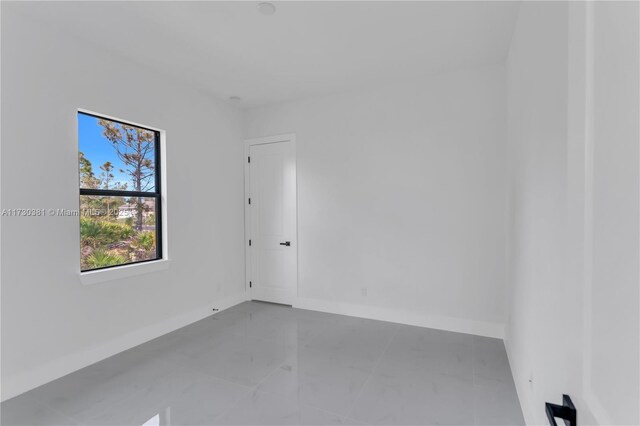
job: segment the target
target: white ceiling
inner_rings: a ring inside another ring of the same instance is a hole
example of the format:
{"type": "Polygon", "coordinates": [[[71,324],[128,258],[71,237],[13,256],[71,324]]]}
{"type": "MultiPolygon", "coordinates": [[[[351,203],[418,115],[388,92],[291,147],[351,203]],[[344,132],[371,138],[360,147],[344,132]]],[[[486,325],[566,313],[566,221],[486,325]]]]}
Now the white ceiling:
{"type": "Polygon", "coordinates": [[[497,63],[505,60],[517,16],[518,2],[479,1],[471,2],[368,2],[274,2],[278,12],[270,16],[259,14],[256,2],[185,2],[73,2],[25,2],[18,6],[24,13],[52,23],[73,35],[165,72],[215,96],[225,99],[233,95],[243,97],[242,106],[248,107],[345,91],[453,69],[497,63]]]}

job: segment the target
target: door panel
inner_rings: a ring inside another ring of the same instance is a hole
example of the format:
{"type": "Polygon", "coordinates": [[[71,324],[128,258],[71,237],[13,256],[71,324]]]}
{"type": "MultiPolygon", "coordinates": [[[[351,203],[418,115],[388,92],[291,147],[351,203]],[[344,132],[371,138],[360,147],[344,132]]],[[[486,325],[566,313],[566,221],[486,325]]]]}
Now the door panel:
{"type": "Polygon", "coordinates": [[[296,184],[295,150],[293,141],[249,145],[249,155],[252,160],[248,164],[249,183],[248,188],[248,197],[252,202],[247,206],[249,233],[252,243],[248,257],[251,286],[251,295],[253,299],[286,304],[292,304],[297,292],[296,184]],[[288,241],[290,245],[282,245],[288,241]]]}

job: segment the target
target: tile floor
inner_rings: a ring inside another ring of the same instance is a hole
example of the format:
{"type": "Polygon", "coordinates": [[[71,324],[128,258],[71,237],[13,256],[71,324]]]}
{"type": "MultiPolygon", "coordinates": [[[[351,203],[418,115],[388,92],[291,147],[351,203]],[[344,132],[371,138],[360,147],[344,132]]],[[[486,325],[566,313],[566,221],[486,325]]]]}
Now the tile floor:
{"type": "Polygon", "coordinates": [[[247,302],[100,362],[5,402],[0,407],[2,425],[339,425],[519,425],[524,423],[503,344],[501,340],[303,310],[257,302],[247,302]]]}

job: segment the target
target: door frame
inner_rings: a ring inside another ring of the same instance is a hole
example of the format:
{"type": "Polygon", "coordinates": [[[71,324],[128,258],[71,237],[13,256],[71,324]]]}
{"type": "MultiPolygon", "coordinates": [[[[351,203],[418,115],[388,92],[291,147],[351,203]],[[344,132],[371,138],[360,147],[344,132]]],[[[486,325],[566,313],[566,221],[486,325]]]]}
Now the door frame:
{"type": "MultiPolygon", "coordinates": [[[[294,183],[296,200],[295,201],[295,214],[296,222],[295,227],[294,244],[296,260],[295,283],[295,290],[294,299],[298,298],[298,213],[298,196],[297,173],[297,146],[295,133],[287,133],[278,135],[246,139],[244,142],[244,156],[243,160],[244,166],[244,222],[245,272],[245,290],[248,300],[253,300],[252,291],[250,284],[252,280],[251,267],[251,251],[249,245],[249,241],[251,234],[251,211],[249,208],[248,199],[250,195],[250,167],[249,158],[251,146],[287,142],[291,142],[294,155],[294,166],[295,176],[294,183]]],[[[295,304],[295,300],[291,302],[295,304]]]]}

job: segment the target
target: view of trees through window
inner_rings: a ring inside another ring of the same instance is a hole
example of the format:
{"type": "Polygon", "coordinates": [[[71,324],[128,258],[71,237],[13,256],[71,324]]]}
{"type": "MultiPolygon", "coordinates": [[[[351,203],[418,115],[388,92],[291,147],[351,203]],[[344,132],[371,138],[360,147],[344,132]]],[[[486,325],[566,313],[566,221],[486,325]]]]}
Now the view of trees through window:
{"type": "Polygon", "coordinates": [[[160,248],[160,208],[159,169],[157,171],[159,132],[83,113],[78,113],[80,204],[81,267],[83,271],[157,259],[161,257],[160,248]]]}

